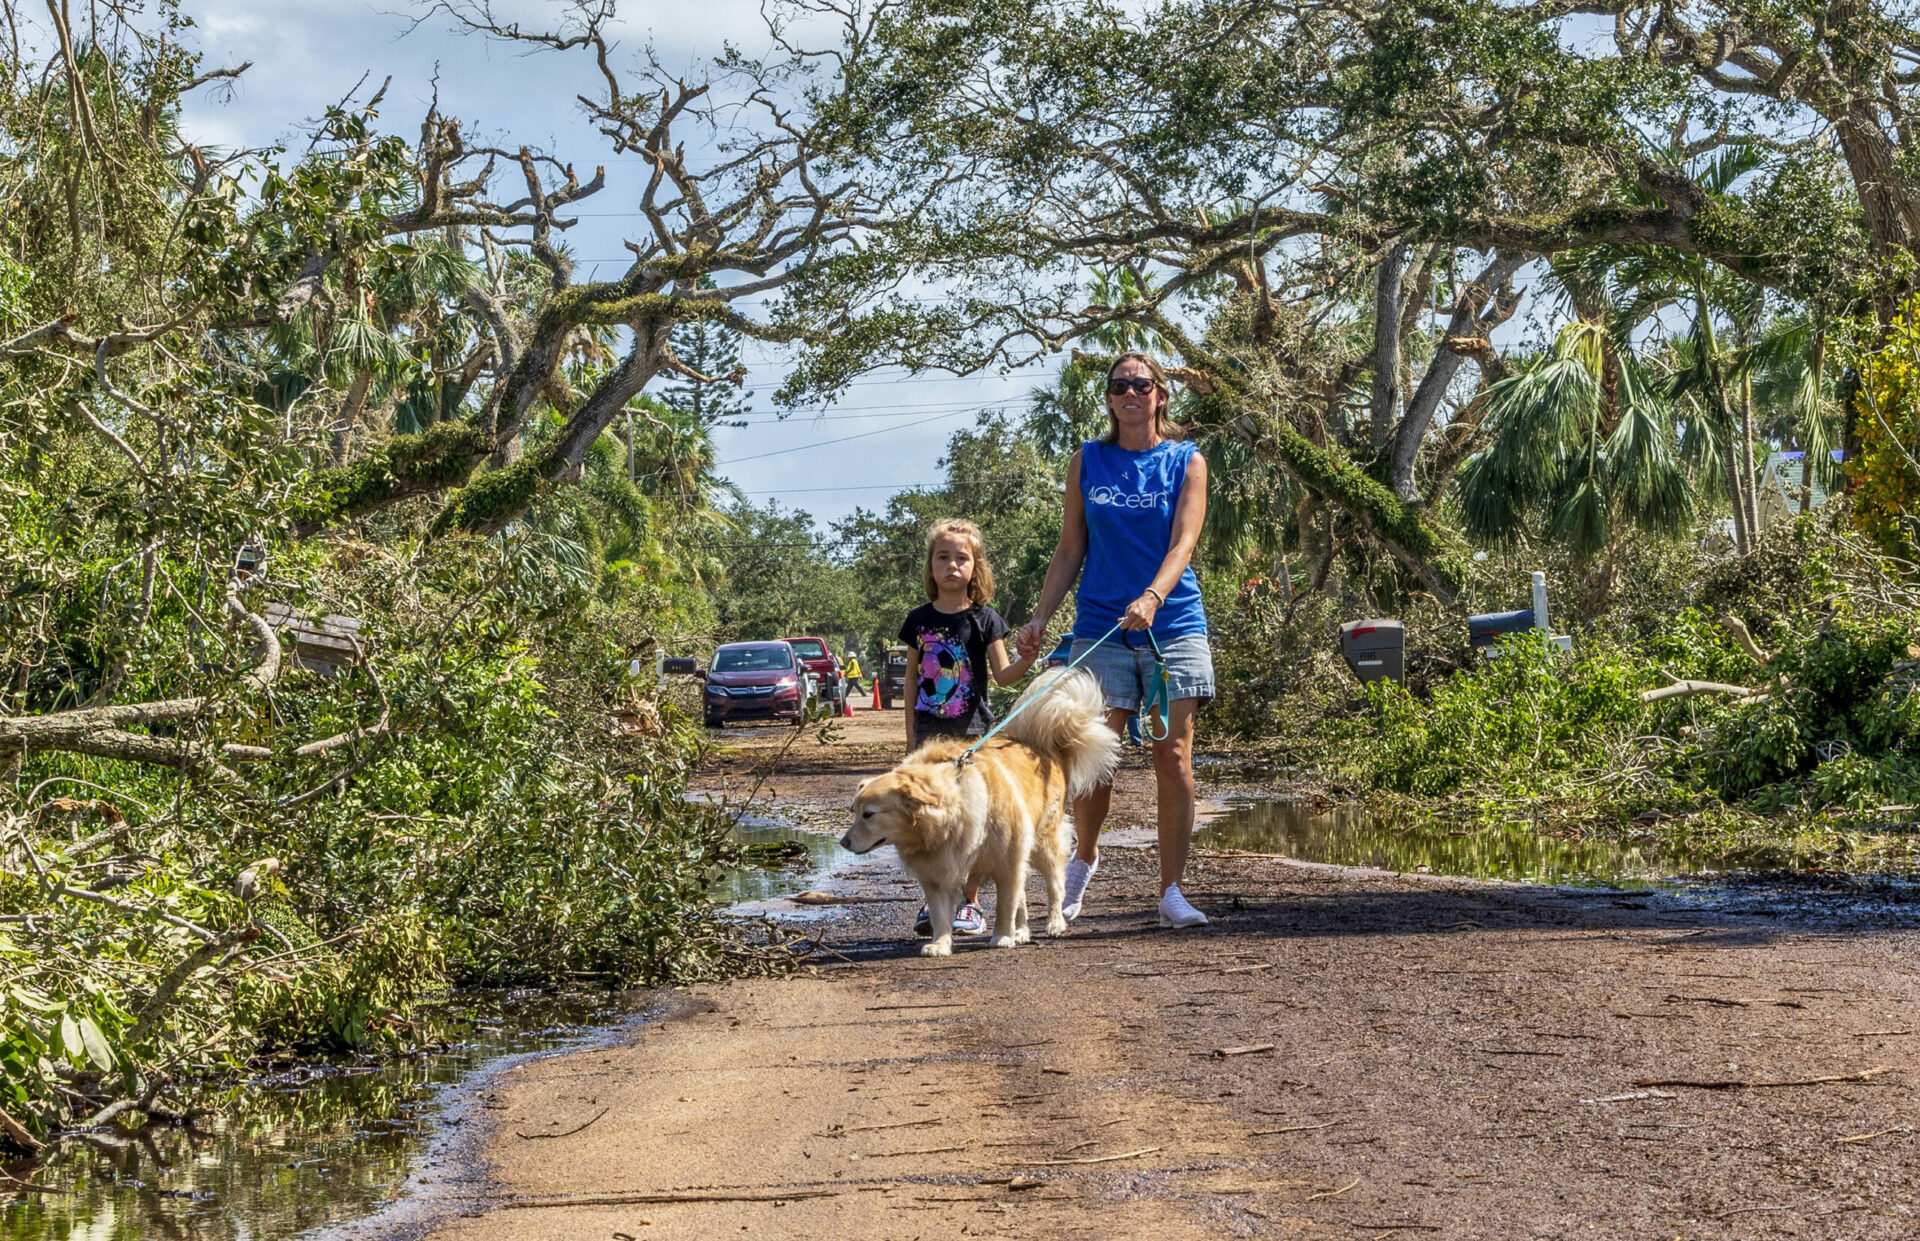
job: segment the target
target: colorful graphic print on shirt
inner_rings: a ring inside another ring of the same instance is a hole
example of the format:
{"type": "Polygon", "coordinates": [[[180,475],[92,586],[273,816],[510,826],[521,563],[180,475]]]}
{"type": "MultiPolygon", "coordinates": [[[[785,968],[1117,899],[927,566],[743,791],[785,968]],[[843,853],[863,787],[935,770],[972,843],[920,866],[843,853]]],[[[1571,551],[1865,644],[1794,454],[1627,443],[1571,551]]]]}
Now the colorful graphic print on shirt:
{"type": "Polygon", "coordinates": [[[921,657],[916,708],[921,713],[942,718],[959,719],[966,717],[973,706],[973,676],[964,643],[939,631],[922,631],[920,635],[921,657]]]}

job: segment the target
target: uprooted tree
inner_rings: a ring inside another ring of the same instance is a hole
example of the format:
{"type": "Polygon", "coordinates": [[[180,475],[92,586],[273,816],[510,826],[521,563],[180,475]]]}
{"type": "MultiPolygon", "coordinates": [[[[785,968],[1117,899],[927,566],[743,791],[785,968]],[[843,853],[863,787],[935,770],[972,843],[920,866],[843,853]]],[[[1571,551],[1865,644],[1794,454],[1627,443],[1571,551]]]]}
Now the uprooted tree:
{"type": "MultiPolygon", "coordinates": [[[[16,372],[22,429],[71,422],[114,457],[126,506],[145,515],[152,537],[126,580],[145,608],[165,509],[227,512],[238,537],[307,537],[424,496],[438,507],[435,531],[492,534],[523,514],[541,491],[577,478],[592,447],[656,377],[736,385],[742,375],[702,375],[673,350],[675,329],[707,322],[758,341],[826,340],[844,312],[821,297],[764,314],[764,302],[813,278],[822,261],[912,217],[916,201],[883,196],[817,134],[820,103],[795,97],[795,80],[816,56],[794,51],[774,63],[728,58],[710,82],[669,78],[649,63],[644,84],[624,81],[609,43],[610,0],[574,5],[556,32],[534,32],[495,19],[487,4],[444,0],[432,14],[493,38],[588,58],[600,91],[581,103],[614,154],[641,156],[651,167],[637,206],[646,226],[619,278],[582,282],[562,242],[572,208],[603,190],[603,170],[586,179],[546,154],[470,143],[457,120],[430,109],[412,145],[375,128],[385,88],[330,109],[312,152],[286,168],[256,151],[217,156],[186,143],[172,127],[179,94],[242,72],[198,73],[176,48],[141,37],[131,59],[58,28],[49,85],[24,89],[13,105],[24,132],[30,108],[41,109],[14,168],[23,214],[12,248],[17,256],[62,255],[69,281],[51,280],[40,262],[9,312],[0,354],[16,372]],[[269,456],[304,471],[270,496],[235,477],[269,456]],[[597,333],[605,358],[576,389],[563,363],[597,333]],[[559,424],[529,446],[529,422],[544,411],[559,424]],[[235,493],[249,494],[251,512],[235,513],[235,493]],[[107,237],[106,229],[138,228],[137,238],[107,237]],[[111,277],[92,274],[110,256],[111,277]]],[[[83,734],[87,716],[51,723],[0,719],[0,744],[17,753],[83,734]]],[[[88,709],[113,708],[113,693],[94,690],[88,709]]],[[[845,38],[864,37],[855,14],[845,38]]]]}
{"type": "Polygon", "coordinates": [[[30,1113],[0,1112],[6,1136],[167,1104],[174,1066],[249,1055],[248,1034],[365,1045],[392,1028],[405,997],[447,975],[499,979],[586,968],[616,977],[701,967],[707,841],[677,796],[689,743],[654,726],[625,747],[604,744],[613,674],[671,626],[712,622],[698,591],[699,535],[719,521],[695,485],[662,497],[630,477],[645,454],[602,435],[617,418],[653,419],[640,394],[660,376],[727,386],[742,376],[702,374],[673,348],[676,328],[710,322],[757,341],[824,340],[845,313],[824,299],[768,310],[829,257],[912,215],[918,200],[885,197],[820,135],[819,106],[798,85],[821,55],[786,46],[765,62],[729,55],[695,81],[617,62],[605,0],[569,6],[548,33],[497,22],[487,4],[447,0],[424,16],[592,67],[584,110],[613,153],[645,161],[630,263],[615,279],[582,281],[563,241],[579,207],[607,184],[532,148],[481,144],[435,105],[405,139],[381,127],[387,84],[331,106],[303,149],[212,151],[181,131],[181,98],[232,82],[247,66],[202,69],[172,7],[0,4],[0,201],[0,656],[0,762],[14,787],[0,809],[0,970],[35,975],[19,994],[0,986],[0,1079],[30,1113]],[[343,608],[378,621],[379,641],[332,680],[294,669],[288,598],[316,613],[343,608]],[[516,850],[583,860],[600,850],[631,872],[624,892],[581,887],[592,865],[504,865],[516,850]],[[254,921],[252,905],[269,842],[287,859],[284,926],[254,921]],[[503,812],[520,782],[555,783],[538,808],[503,812]],[[576,742],[561,748],[546,733],[571,711],[576,742]],[[472,846],[497,831],[520,837],[511,849],[472,846]]]}

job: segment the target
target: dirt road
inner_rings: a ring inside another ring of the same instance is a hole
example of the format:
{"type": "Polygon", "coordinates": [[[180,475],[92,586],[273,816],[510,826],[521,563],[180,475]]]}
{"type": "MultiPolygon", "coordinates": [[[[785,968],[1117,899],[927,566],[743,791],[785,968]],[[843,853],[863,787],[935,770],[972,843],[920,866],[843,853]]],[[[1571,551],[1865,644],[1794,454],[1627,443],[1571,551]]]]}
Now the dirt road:
{"type": "MultiPolygon", "coordinates": [[[[487,1190],[456,1201],[435,1238],[996,1237],[1920,1238],[1920,1000],[1915,931],[1714,915],[1655,896],[1555,891],[1293,865],[1273,858],[1197,854],[1188,891],[1215,922],[1202,932],[1156,929],[1151,853],[1111,847],[1071,936],[1008,952],[962,944],[951,961],[922,960],[907,928],[919,896],[884,849],[838,882],[861,901],[835,912],[822,965],[790,980],[746,982],[693,992],[626,1045],[528,1064],[496,1084],[487,1190]]],[[[856,718],[831,748],[801,741],[769,784],[781,813],[818,821],[838,815],[857,776],[885,768],[898,753],[899,713],[856,718]]],[[[736,793],[775,735],[745,732],[707,781],[736,793]]],[[[1152,823],[1151,777],[1135,763],[1117,782],[1116,825],[1152,823]]]]}

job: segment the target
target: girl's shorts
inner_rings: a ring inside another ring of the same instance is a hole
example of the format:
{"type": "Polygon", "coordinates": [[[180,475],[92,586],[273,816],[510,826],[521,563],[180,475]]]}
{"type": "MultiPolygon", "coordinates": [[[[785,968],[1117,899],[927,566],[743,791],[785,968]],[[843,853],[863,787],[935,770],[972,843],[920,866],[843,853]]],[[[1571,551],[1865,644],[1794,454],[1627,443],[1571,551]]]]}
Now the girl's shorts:
{"type": "MultiPolygon", "coordinates": [[[[1099,683],[1108,709],[1137,712],[1145,698],[1147,684],[1154,671],[1154,649],[1144,632],[1122,631],[1103,641],[1079,667],[1089,670],[1099,683]]],[[[1215,697],[1215,678],[1208,635],[1201,633],[1182,636],[1160,642],[1160,651],[1165,661],[1169,700],[1196,699],[1204,702],[1215,697]]],[[[1090,640],[1076,638],[1071,648],[1069,660],[1077,660],[1095,644],[1090,640]]]]}

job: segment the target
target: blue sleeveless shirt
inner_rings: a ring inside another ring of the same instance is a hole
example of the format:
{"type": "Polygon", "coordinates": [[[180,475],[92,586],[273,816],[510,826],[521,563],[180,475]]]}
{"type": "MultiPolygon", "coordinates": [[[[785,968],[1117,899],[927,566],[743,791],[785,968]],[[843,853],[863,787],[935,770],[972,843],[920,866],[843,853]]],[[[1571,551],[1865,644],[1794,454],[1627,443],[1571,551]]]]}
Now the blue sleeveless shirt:
{"type": "MultiPolygon", "coordinates": [[[[1149,451],[1133,452],[1109,443],[1094,441],[1083,444],[1079,480],[1088,534],[1087,553],[1076,596],[1075,637],[1092,640],[1104,634],[1153,581],[1171,545],[1173,515],[1196,446],[1189,440],[1164,440],[1149,451]]],[[[1159,641],[1208,631],[1197,578],[1189,564],[1157,612],[1152,632],[1159,641]]]]}

